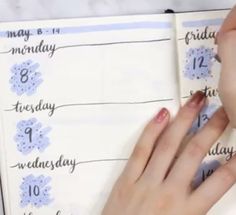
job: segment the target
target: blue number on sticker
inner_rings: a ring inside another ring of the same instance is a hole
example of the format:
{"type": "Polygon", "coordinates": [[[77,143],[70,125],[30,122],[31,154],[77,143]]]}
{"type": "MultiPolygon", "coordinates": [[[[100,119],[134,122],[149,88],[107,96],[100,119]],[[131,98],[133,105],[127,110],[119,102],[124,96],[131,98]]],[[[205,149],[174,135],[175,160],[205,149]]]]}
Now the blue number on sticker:
{"type": "Polygon", "coordinates": [[[15,140],[17,144],[17,148],[21,153],[25,155],[29,154],[32,150],[36,149],[40,152],[42,152],[49,146],[50,142],[48,137],[47,136],[48,132],[52,129],[50,127],[42,128],[42,124],[35,119],[36,118],[32,118],[28,120],[21,120],[17,125],[17,133],[15,136],[15,140]]]}
{"type": "Polygon", "coordinates": [[[51,200],[50,193],[51,187],[48,185],[51,180],[51,178],[50,177],[46,177],[42,175],[36,177],[31,174],[31,175],[28,176],[23,178],[23,181],[20,187],[21,191],[21,201],[20,203],[21,207],[25,207],[29,205],[31,205],[37,207],[37,208],[48,205],[49,204],[54,200],[52,198],[51,200]]]}
{"type": "Polygon", "coordinates": [[[187,78],[192,80],[197,79],[205,79],[213,76],[212,75],[211,69],[213,64],[213,60],[215,55],[214,50],[210,48],[206,48],[203,46],[199,47],[201,48],[190,48],[186,54],[186,64],[184,70],[184,76],[187,78]]]}
{"type": "Polygon", "coordinates": [[[41,73],[38,71],[39,65],[38,63],[34,63],[31,59],[20,64],[15,64],[11,69],[12,75],[10,79],[11,89],[14,92],[19,96],[25,94],[29,96],[35,93],[38,87],[42,82],[41,73]]]}
{"type": "Polygon", "coordinates": [[[209,120],[218,108],[218,105],[217,105],[213,103],[212,104],[205,106],[199,114],[197,118],[194,122],[189,132],[190,133],[195,133],[205,125],[209,120]]]}

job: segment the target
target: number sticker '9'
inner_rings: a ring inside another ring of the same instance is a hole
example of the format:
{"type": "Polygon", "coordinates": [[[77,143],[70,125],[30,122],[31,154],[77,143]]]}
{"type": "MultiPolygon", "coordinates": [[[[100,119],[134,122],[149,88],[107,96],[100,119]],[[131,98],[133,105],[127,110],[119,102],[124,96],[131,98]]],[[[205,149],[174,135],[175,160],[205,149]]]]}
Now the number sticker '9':
{"type": "Polygon", "coordinates": [[[40,152],[42,152],[47,148],[50,143],[48,136],[47,138],[48,133],[51,129],[50,127],[42,128],[42,124],[35,119],[36,118],[32,118],[28,120],[23,120],[17,123],[17,133],[15,136],[15,140],[17,144],[17,148],[21,153],[25,155],[29,154],[32,150],[36,149],[40,152]]]}

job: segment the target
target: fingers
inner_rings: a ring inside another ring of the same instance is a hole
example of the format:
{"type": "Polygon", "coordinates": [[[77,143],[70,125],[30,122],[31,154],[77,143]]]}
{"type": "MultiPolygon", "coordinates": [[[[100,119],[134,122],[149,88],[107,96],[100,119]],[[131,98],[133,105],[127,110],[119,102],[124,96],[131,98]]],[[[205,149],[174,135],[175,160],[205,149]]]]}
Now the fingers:
{"type": "Polygon", "coordinates": [[[222,166],[215,171],[212,176],[211,176],[192,194],[191,199],[192,202],[195,202],[196,207],[201,208],[208,211],[218,200],[222,198],[222,196],[233,186],[236,181],[236,157],[233,157],[228,163],[222,166]]]}
{"type": "Polygon", "coordinates": [[[235,31],[231,31],[220,36],[219,38],[218,48],[218,52],[222,62],[221,72],[219,84],[219,92],[221,100],[226,111],[230,119],[232,127],[236,127],[236,111],[235,113],[236,101],[235,99],[236,95],[236,84],[235,86],[236,75],[235,71],[236,65],[236,29],[235,31]]]}
{"type": "Polygon", "coordinates": [[[127,180],[132,183],[136,181],[140,176],[143,172],[151,155],[152,152],[155,145],[156,140],[158,137],[162,132],[167,125],[169,121],[170,116],[168,110],[164,108],[148,123],[148,124],[145,128],[138,142],[135,147],[131,156],[121,177],[125,178],[126,182],[127,180]]]}
{"type": "Polygon", "coordinates": [[[236,58],[236,49],[235,51],[236,45],[236,7],[234,7],[234,8],[229,14],[221,28],[218,35],[217,34],[218,53],[220,58],[222,62],[222,72],[228,74],[223,74],[222,78],[227,79],[224,81],[229,81],[233,82],[231,78],[234,73],[234,69],[236,65],[235,56],[236,58]]]}
{"type": "Polygon", "coordinates": [[[197,92],[185,106],[181,108],[177,116],[173,122],[169,127],[158,140],[158,144],[154,151],[147,167],[145,171],[143,176],[144,180],[150,180],[153,182],[158,184],[162,182],[166,175],[168,170],[183,139],[187,133],[193,122],[196,117],[203,106],[205,102],[205,95],[201,92],[197,92]]]}
{"type": "Polygon", "coordinates": [[[201,130],[192,138],[180,157],[178,159],[172,169],[167,179],[171,183],[175,183],[180,185],[184,188],[188,189],[189,186],[197,171],[202,160],[213,144],[214,144],[225,129],[228,123],[228,119],[223,109],[224,108],[220,108],[209,121],[205,127],[201,130]]]}
{"type": "Polygon", "coordinates": [[[219,32],[216,39],[216,43],[218,44],[218,57],[222,63],[220,78],[219,85],[219,94],[224,107],[227,114],[229,116],[232,127],[236,127],[236,113],[235,111],[236,103],[235,99],[236,95],[236,84],[235,86],[236,75],[235,71],[236,63],[235,58],[236,60],[236,8],[235,6],[229,14],[219,32]]]}
{"type": "Polygon", "coordinates": [[[221,60],[222,60],[223,68],[222,70],[229,73],[234,68],[236,63],[235,60],[236,53],[235,49],[236,45],[236,5],[229,14],[225,20],[217,36],[218,52],[219,55],[221,60]]]}
{"type": "Polygon", "coordinates": [[[236,40],[236,30],[231,30],[233,31],[230,31],[220,35],[218,38],[218,53],[222,62],[224,68],[222,68],[227,70],[232,69],[232,65],[235,66],[235,61],[233,61],[236,51],[235,52],[236,40]]]}
{"type": "Polygon", "coordinates": [[[224,33],[230,31],[234,29],[236,29],[236,7],[234,7],[228,15],[223,24],[220,30],[220,33],[224,33]]]}

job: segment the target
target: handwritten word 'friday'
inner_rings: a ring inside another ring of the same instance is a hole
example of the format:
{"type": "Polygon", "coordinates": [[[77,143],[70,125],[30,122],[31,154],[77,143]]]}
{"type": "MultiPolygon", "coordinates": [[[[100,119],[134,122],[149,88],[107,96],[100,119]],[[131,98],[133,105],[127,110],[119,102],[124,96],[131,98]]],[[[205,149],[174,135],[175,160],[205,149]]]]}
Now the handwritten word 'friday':
{"type": "Polygon", "coordinates": [[[185,38],[185,42],[188,46],[192,40],[197,40],[199,41],[204,40],[215,39],[216,37],[217,32],[215,30],[213,31],[210,30],[208,26],[207,27],[206,26],[202,32],[200,29],[196,29],[195,31],[190,31],[186,33],[185,38]]]}

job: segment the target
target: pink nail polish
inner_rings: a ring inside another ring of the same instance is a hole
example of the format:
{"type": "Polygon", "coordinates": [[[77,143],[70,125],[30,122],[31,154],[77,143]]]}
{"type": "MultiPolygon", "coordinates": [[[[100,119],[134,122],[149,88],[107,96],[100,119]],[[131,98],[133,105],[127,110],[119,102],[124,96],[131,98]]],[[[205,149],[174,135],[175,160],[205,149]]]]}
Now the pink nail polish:
{"type": "Polygon", "coordinates": [[[166,108],[162,108],[158,114],[157,114],[155,118],[155,122],[160,123],[164,122],[163,121],[167,116],[169,112],[168,111],[166,108]]]}
{"type": "Polygon", "coordinates": [[[201,91],[199,91],[195,93],[192,97],[187,103],[187,106],[191,108],[196,108],[205,98],[205,94],[201,91]]]}

